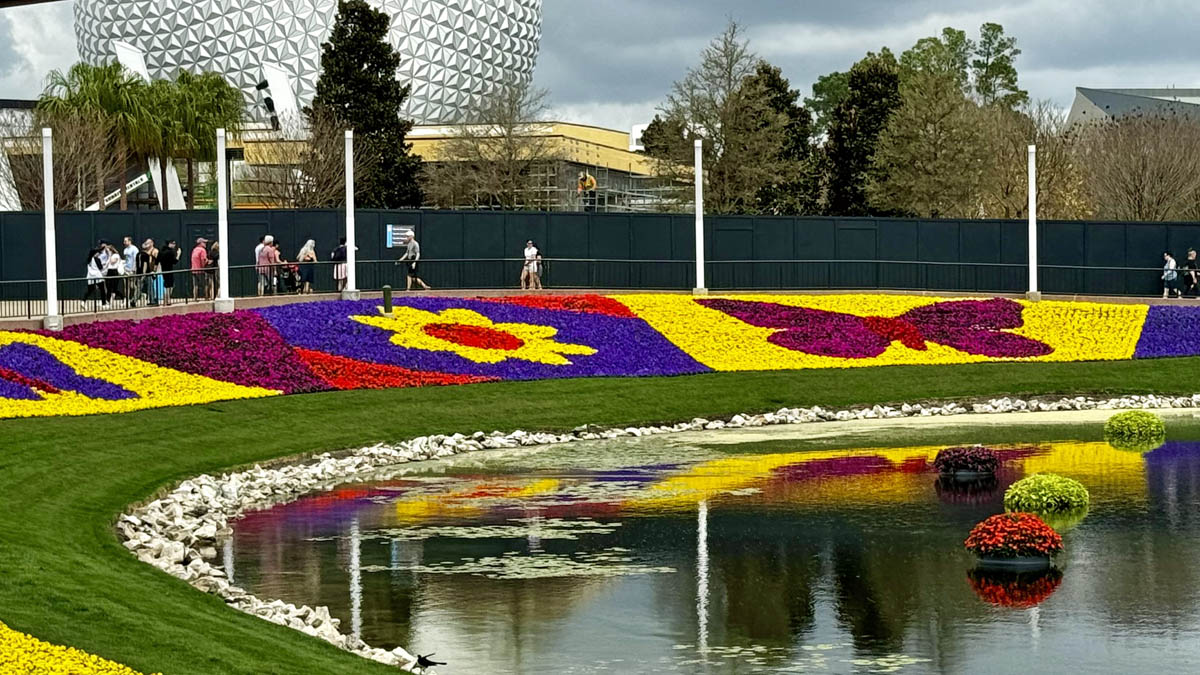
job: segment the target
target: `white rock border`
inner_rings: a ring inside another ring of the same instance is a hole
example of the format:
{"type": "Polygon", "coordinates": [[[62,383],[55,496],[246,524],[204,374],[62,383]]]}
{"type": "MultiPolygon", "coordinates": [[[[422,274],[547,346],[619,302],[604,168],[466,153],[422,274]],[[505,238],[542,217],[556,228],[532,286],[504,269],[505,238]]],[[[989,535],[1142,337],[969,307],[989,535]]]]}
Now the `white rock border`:
{"type": "Polygon", "coordinates": [[[468,451],[570,443],[578,441],[720,429],[849,420],[1021,412],[1138,409],[1200,408],[1200,393],[1187,397],[1144,395],[1102,399],[1078,397],[1053,400],[1001,398],[982,403],[909,404],[838,410],[820,408],[785,408],[766,414],[738,414],[727,420],[698,418],[672,425],[606,429],[586,424],[564,434],[536,433],[523,431],[423,436],[391,445],[379,444],[342,454],[322,453],[271,468],[260,467],[214,477],[206,474],[182,482],[162,498],[137,506],[119,517],[115,528],[125,545],[137,558],[191,584],[196,589],[219,596],[231,607],[322,639],[348,651],[409,672],[419,672],[415,657],[401,647],[391,651],[371,647],[358,638],[339,632],[339,620],[331,617],[328,607],[297,606],[280,600],[265,601],[230,583],[223,570],[206,561],[216,558],[218,541],[232,534],[229,522],[250,511],[292,501],[304,495],[347,482],[373,479],[382,468],[411,462],[441,458],[468,451]]]}

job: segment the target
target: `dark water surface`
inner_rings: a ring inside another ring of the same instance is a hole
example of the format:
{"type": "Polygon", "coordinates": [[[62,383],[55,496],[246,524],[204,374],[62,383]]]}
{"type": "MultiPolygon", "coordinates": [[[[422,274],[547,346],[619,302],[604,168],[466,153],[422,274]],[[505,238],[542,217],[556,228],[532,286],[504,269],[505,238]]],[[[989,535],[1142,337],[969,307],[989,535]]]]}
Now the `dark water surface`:
{"type": "Polygon", "coordinates": [[[413,468],[374,483],[352,485],[244,517],[225,551],[236,582],[263,597],[329,607],[346,632],[355,632],[373,646],[436,654],[451,662],[438,673],[761,673],[858,672],[1049,673],[1192,673],[1200,667],[1200,443],[1172,442],[1144,456],[1089,442],[1033,443],[1001,450],[1006,460],[995,484],[940,484],[930,465],[938,447],[759,453],[731,444],[712,446],[648,439],[466,456],[413,468]],[[1002,490],[1014,480],[1039,471],[1074,477],[1091,489],[1092,509],[1079,523],[1060,523],[1066,547],[1051,574],[1011,578],[973,574],[974,558],[960,547],[972,524],[1002,510],[1002,490]]]}

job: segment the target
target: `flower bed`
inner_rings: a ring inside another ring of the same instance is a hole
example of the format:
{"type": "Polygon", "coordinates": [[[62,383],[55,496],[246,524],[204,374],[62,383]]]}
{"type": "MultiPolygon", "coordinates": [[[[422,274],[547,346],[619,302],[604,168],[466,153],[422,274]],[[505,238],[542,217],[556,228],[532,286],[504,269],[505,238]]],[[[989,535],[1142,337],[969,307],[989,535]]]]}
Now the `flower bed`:
{"type": "Polygon", "coordinates": [[[0,622],[0,673],[29,675],[139,675],[136,671],[117,663],[100,658],[74,648],[53,645],[14,630],[0,622]]]}
{"type": "Polygon", "coordinates": [[[104,413],[243,398],[346,389],[462,384],[486,381],[612,376],[670,376],[708,372],[966,363],[993,361],[1081,361],[1200,355],[1200,341],[1167,345],[1169,336],[1197,322],[1196,308],[1053,302],[1032,303],[1001,298],[960,300],[894,295],[736,295],[701,298],[674,294],[525,296],[498,298],[403,297],[391,316],[383,316],[376,301],[298,303],[233,313],[164,316],[140,322],[114,321],[72,326],[57,334],[0,331],[0,418],[104,413]]]}
{"type": "Polygon", "coordinates": [[[1049,556],[1062,551],[1062,537],[1035,515],[1030,513],[1006,513],[991,516],[974,527],[964,543],[964,547],[980,556],[1007,559],[1032,556],[1049,556]]]}

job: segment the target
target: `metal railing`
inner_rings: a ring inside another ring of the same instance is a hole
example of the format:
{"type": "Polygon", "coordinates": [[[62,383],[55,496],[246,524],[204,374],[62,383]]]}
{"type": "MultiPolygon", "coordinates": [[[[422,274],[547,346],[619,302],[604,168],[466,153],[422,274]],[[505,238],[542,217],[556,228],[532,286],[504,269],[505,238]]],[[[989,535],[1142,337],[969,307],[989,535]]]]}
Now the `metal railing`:
{"type": "MultiPolygon", "coordinates": [[[[868,290],[1024,293],[1028,269],[1021,263],[850,260],[718,260],[706,263],[707,286],[713,291],[868,290]]],[[[199,270],[183,269],[153,274],[64,279],[58,281],[59,315],[72,315],[151,306],[210,302],[219,293],[216,267],[199,270]]],[[[689,260],[548,258],[540,262],[543,287],[572,290],[688,290],[694,286],[695,264],[689,260]]],[[[1041,264],[1042,290],[1049,294],[1154,297],[1162,294],[1162,267],[1100,267],[1041,264]]],[[[239,298],[337,292],[342,289],[337,278],[339,263],[324,261],[304,264],[285,263],[271,267],[266,274],[255,264],[229,267],[230,297],[239,298]]],[[[481,259],[422,259],[417,275],[436,290],[518,290],[524,258],[481,259]]],[[[33,319],[46,315],[46,282],[42,280],[0,281],[0,319],[33,319]]],[[[370,292],[388,284],[399,291],[407,286],[407,265],[391,260],[358,260],[356,286],[370,292]]],[[[1190,289],[1190,271],[1179,269],[1177,283],[1180,290],[1190,289]]]]}

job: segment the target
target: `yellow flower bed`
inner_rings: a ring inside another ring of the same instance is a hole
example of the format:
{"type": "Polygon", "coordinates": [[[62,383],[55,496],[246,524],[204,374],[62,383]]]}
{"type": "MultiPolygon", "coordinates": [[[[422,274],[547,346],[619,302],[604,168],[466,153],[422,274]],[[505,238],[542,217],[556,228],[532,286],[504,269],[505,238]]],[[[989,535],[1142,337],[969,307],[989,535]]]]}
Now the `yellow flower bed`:
{"type": "Polygon", "coordinates": [[[53,645],[16,631],[0,622],[0,673],[10,675],[141,675],[137,671],[120,664],[92,655],[74,648],[53,645]]]}
{"type": "MultiPolygon", "coordinates": [[[[779,370],[900,365],[956,364],[1005,360],[1056,362],[1132,359],[1149,308],[1144,305],[1124,305],[1046,301],[1035,303],[1019,301],[1023,326],[995,331],[1030,338],[1051,348],[1044,355],[1007,358],[968,353],[950,346],[928,341],[920,351],[895,340],[882,354],[868,358],[848,358],[807,353],[775,344],[767,340],[785,328],[755,326],[688,295],[643,294],[614,296],[672,342],[705,365],[719,371],[779,370]]],[[[962,299],[871,294],[813,296],[797,295],[742,295],[712,296],[704,300],[729,300],[804,308],[854,317],[898,318],[912,310],[941,303],[961,303],[962,299]]]]}

